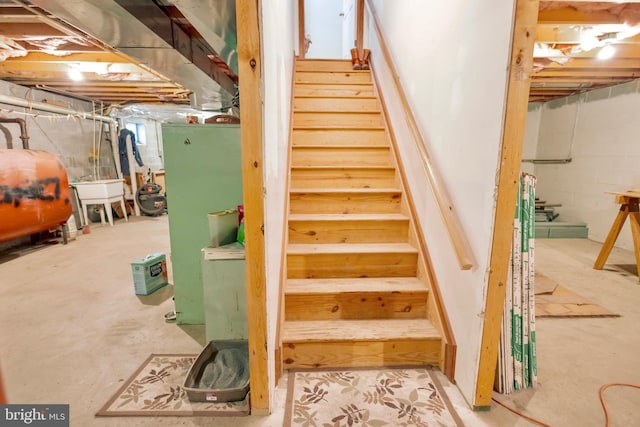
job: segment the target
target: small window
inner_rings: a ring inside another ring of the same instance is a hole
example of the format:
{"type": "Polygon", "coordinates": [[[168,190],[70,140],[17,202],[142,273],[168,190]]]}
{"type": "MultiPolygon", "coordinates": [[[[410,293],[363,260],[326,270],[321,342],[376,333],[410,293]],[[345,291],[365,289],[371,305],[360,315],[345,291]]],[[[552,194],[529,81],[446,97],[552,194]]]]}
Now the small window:
{"type": "Polygon", "coordinates": [[[135,141],[137,145],[146,145],[146,136],[145,125],[141,123],[127,123],[126,128],[131,131],[135,134],[135,141]]]}

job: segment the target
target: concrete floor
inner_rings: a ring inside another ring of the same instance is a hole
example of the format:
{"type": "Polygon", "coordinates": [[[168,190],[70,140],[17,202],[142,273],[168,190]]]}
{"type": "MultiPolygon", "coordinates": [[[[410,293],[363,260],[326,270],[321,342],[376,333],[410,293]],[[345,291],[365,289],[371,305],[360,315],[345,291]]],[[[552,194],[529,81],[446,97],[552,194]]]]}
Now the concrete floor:
{"type": "MultiPolygon", "coordinates": [[[[67,245],[54,245],[23,252],[18,258],[9,251],[0,254],[0,358],[7,393],[11,403],[70,403],[72,426],[282,426],[287,380],[279,381],[273,414],[267,417],[225,418],[95,418],[94,414],[150,353],[198,353],[204,344],[204,328],[199,326],[181,327],[164,321],[163,315],[173,309],[171,285],[147,297],[137,297],[133,291],[130,262],[151,252],[169,253],[168,220],[163,218],[134,218],[128,223],[119,220],[113,228],[93,225],[90,232],[67,245]]],[[[605,271],[593,271],[591,266],[601,245],[585,239],[537,240],[537,267],[539,271],[622,316],[618,318],[592,319],[538,319],[539,388],[496,398],[554,426],[603,426],[604,417],[598,398],[598,387],[609,382],[626,382],[640,384],[640,372],[638,368],[640,311],[640,287],[635,273],[627,272],[635,261],[632,252],[614,249],[605,271]]],[[[496,405],[488,412],[474,412],[469,409],[455,386],[440,375],[444,387],[467,426],[527,426],[532,425],[496,405]]],[[[606,393],[614,426],[640,426],[640,390],[612,389],[606,393]]]]}

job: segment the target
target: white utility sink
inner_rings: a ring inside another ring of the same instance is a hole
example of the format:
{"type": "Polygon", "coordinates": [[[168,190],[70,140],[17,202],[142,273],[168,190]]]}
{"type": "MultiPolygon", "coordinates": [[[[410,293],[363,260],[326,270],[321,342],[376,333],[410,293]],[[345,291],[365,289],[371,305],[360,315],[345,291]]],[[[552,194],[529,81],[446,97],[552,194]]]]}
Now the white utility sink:
{"type": "MultiPolygon", "coordinates": [[[[116,202],[120,202],[126,220],[128,221],[124,199],[124,192],[123,179],[104,179],[106,180],[85,181],[72,183],[76,190],[82,206],[85,225],[88,225],[87,205],[98,204],[104,205],[110,225],[113,226],[113,218],[111,210],[111,203],[116,202]]],[[[102,224],[104,222],[104,214],[102,210],[100,212],[102,224]]]]}

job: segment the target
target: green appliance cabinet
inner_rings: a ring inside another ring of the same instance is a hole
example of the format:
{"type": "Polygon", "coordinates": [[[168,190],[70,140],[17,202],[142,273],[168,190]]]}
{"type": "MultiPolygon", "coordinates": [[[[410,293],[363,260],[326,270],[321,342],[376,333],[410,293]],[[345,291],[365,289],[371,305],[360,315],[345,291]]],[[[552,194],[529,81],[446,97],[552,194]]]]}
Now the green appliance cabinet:
{"type": "Polygon", "coordinates": [[[201,250],[210,243],[207,213],[238,207],[242,202],[242,187],[240,133],[239,125],[162,124],[162,131],[164,154],[166,190],[170,233],[171,254],[177,323],[182,324],[204,324],[204,311],[201,260],[201,250]]]}
{"type": "Polygon", "coordinates": [[[247,328],[245,262],[245,247],[237,242],[221,247],[208,247],[202,249],[202,269],[205,317],[205,327],[206,341],[223,340],[239,340],[248,338],[247,328]]]}

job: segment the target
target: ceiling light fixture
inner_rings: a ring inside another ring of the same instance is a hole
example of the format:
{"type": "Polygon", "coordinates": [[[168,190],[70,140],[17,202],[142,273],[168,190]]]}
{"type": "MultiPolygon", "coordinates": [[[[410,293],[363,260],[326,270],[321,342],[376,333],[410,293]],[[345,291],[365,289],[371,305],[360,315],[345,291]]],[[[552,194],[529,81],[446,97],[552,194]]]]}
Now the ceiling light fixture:
{"type": "Polygon", "coordinates": [[[84,77],[82,73],[78,70],[74,68],[72,68],[68,70],[68,76],[71,80],[75,81],[79,81],[84,80],[84,77]]]}
{"type": "Polygon", "coordinates": [[[605,60],[609,59],[613,57],[616,51],[614,47],[610,45],[604,45],[596,55],[597,59],[601,60],[605,60]]]}

